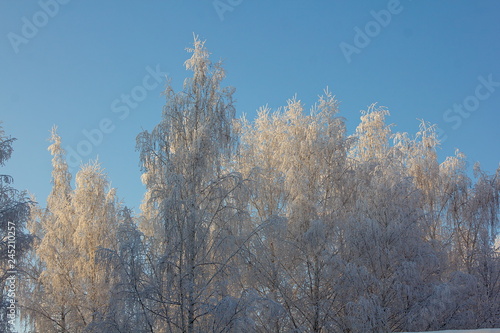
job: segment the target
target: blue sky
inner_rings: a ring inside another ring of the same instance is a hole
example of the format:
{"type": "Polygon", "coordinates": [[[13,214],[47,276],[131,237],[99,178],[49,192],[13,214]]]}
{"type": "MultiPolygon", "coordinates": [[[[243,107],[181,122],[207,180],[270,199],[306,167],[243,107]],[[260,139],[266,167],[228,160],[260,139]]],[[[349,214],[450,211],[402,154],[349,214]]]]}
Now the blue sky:
{"type": "Polygon", "coordinates": [[[92,1],[70,0],[0,1],[0,118],[7,133],[17,138],[13,157],[0,172],[14,176],[16,188],[29,190],[43,205],[50,190],[50,155],[47,151],[49,132],[53,125],[57,125],[65,148],[80,155],[84,162],[98,156],[120,198],[137,210],[144,191],[140,178],[139,158],[135,150],[135,137],[143,129],[151,130],[160,118],[164,98],[160,94],[165,84],[156,78],[168,72],[177,91],[188,74],[182,64],[189,57],[184,48],[191,46],[194,32],[205,40],[214,60],[223,59],[227,72],[226,85],[236,86],[237,116],[246,113],[251,120],[260,106],[279,107],[295,94],[309,107],[327,85],[340,102],[340,115],[346,118],[349,132],[353,132],[359,121],[359,111],[376,102],[392,112],[387,122],[396,124],[394,130],[416,133],[421,118],[437,124],[441,129],[444,141],[439,153],[441,160],[458,148],[466,154],[471,165],[477,161],[491,174],[500,162],[500,19],[500,1],[386,1],[204,0],[92,1]],[[91,144],[85,133],[95,141],[91,144]]]}

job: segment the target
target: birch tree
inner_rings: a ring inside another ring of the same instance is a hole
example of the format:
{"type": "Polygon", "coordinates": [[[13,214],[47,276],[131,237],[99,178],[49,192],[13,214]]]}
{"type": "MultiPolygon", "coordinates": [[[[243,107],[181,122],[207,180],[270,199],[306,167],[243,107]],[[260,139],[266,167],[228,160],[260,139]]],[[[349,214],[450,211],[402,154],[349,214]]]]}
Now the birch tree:
{"type": "Polygon", "coordinates": [[[110,251],[116,250],[118,245],[117,234],[119,223],[119,205],[116,198],[115,189],[110,188],[104,172],[96,161],[83,166],[76,176],[75,182],[76,186],[72,196],[72,204],[74,215],[75,228],[72,241],[76,251],[76,259],[73,265],[74,270],[75,294],[78,298],[78,311],[87,332],[101,332],[113,319],[110,312],[110,304],[115,300],[111,300],[111,293],[115,278],[112,263],[106,254],[110,251]]]}
{"type": "Polygon", "coordinates": [[[142,221],[140,227],[147,239],[150,283],[152,292],[149,296],[148,309],[156,318],[153,328],[157,332],[206,332],[210,327],[214,331],[223,330],[223,327],[238,327],[241,310],[238,306],[241,291],[232,288],[232,279],[238,276],[231,263],[240,246],[237,227],[242,215],[242,207],[239,203],[242,197],[242,177],[231,170],[230,159],[235,155],[236,141],[233,129],[234,109],[232,98],[233,89],[219,87],[225,75],[221,63],[212,63],[203,42],[195,37],[194,48],[187,50],[193,54],[185,63],[186,69],[193,72],[193,77],[186,79],[182,91],[176,94],[170,85],[165,92],[167,101],[163,111],[162,119],[152,132],[143,132],[136,138],[144,172],[142,179],[147,189],[142,208],[142,221]]]}
{"type": "Polygon", "coordinates": [[[269,109],[262,109],[253,125],[245,121],[242,143],[240,167],[253,185],[250,206],[255,225],[262,225],[261,231],[250,243],[249,270],[247,284],[258,291],[260,308],[253,314],[259,323],[258,330],[264,332],[283,332],[292,330],[318,332],[332,329],[335,312],[336,280],[332,279],[338,264],[336,231],[338,227],[337,208],[348,195],[343,195],[341,188],[348,170],[347,155],[349,141],[345,135],[345,126],[341,118],[336,117],[337,104],[330,92],[326,91],[309,115],[305,114],[301,102],[291,98],[283,111],[277,111],[270,115],[269,109]]]}
{"type": "Polygon", "coordinates": [[[110,296],[111,303],[107,317],[106,327],[108,332],[153,332],[150,313],[145,306],[146,298],[147,278],[145,269],[146,263],[146,256],[142,233],[138,230],[136,221],[132,215],[132,211],[125,206],[119,213],[120,222],[117,232],[117,249],[101,249],[101,258],[112,267],[112,284],[110,296]]]}
{"type": "MultiPolygon", "coordinates": [[[[97,162],[84,165],[76,176],[74,190],[59,135],[52,131],[52,190],[45,209],[33,205],[28,225],[34,244],[25,263],[26,285],[22,304],[28,328],[40,332],[350,332],[422,331],[500,326],[500,259],[499,250],[500,168],[491,176],[475,165],[473,178],[468,171],[466,156],[459,151],[439,163],[436,127],[422,120],[416,134],[393,132],[393,126],[386,123],[390,111],[374,104],[363,111],[356,131],[348,136],[334,96],[327,89],[308,113],[296,96],[275,112],[267,107],[259,109],[256,120],[236,119],[232,88],[222,86],[225,73],[221,63],[212,63],[204,43],[196,37],[185,66],[192,74],[177,93],[169,83],[161,119],[151,132],[145,131],[136,136],[146,193],[138,217],[118,202],[105,174],[97,162]]],[[[5,218],[23,220],[28,212],[25,197],[11,189],[9,176],[0,181],[0,233],[5,229],[5,218]]],[[[12,139],[0,135],[0,165],[10,156],[12,139]]]]}
{"type": "Polygon", "coordinates": [[[51,332],[73,332],[94,331],[95,325],[105,323],[110,301],[111,274],[109,264],[100,260],[97,252],[102,248],[116,248],[117,206],[114,190],[108,190],[108,183],[99,165],[94,163],[83,166],[76,176],[76,189],[72,190],[70,182],[71,178],[65,158],[65,153],[61,146],[61,140],[54,127],[52,133],[50,151],[53,157],[52,162],[52,191],[47,200],[47,208],[35,210],[30,223],[30,230],[37,238],[29,284],[26,294],[26,301],[23,305],[29,314],[28,318],[36,331],[51,332]]]}
{"type": "Polygon", "coordinates": [[[40,331],[71,332],[76,322],[77,315],[73,308],[76,301],[74,291],[71,285],[73,272],[72,264],[76,259],[76,250],[73,245],[72,237],[75,229],[72,217],[73,215],[71,203],[71,177],[65,159],[65,153],[61,146],[61,140],[53,127],[51,135],[52,144],[48,148],[52,156],[52,190],[47,200],[47,206],[46,210],[38,209],[31,215],[30,232],[37,237],[34,255],[36,260],[31,271],[31,285],[27,291],[32,297],[27,297],[24,306],[29,313],[34,329],[40,331]]]}

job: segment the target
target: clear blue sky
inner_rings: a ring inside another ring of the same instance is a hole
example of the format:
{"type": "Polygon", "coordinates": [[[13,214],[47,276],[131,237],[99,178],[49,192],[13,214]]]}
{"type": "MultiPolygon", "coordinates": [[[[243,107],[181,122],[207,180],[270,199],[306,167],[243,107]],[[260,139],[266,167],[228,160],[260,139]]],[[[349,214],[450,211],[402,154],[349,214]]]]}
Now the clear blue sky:
{"type": "Polygon", "coordinates": [[[53,125],[57,125],[65,147],[85,152],[81,142],[86,139],[82,131],[90,132],[101,125],[106,131],[83,159],[98,157],[123,202],[137,210],[144,191],[140,179],[138,155],[135,151],[135,137],[143,129],[151,130],[160,118],[164,99],[160,94],[163,88],[150,73],[158,68],[171,76],[176,90],[180,90],[183,79],[189,74],[182,65],[188,56],[184,49],[191,45],[193,31],[206,41],[213,60],[224,59],[228,76],[225,83],[236,87],[237,114],[246,113],[253,120],[257,108],[266,104],[273,108],[279,107],[295,94],[309,107],[327,85],[340,101],[341,115],[346,118],[350,134],[359,122],[359,112],[375,101],[391,110],[388,122],[396,124],[395,130],[416,133],[420,118],[438,124],[447,137],[439,153],[441,161],[458,147],[466,154],[471,164],[477,161],[491,174],[500,162],[500,1],[380,1],[208,0],[88,1],[76,0],[0,1],[0,118],[7,133],[17,138],[13,157],[0,172],[13,175],[16,188],[30,190],[43,205],[50,190],[50,156],[47,150],[49,131],[53,125]],[[134,93],[135,98],[121,99],[134,93]]]}

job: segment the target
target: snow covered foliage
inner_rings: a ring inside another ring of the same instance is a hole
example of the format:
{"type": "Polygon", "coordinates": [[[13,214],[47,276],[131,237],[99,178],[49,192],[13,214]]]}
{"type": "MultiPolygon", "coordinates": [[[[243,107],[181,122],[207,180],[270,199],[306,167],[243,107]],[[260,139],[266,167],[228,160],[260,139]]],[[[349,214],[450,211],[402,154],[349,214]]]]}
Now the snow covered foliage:
{"type": "Polygon", "coordinates": [[[26,315],[36,331],[43,332],[74,332],[93,331],[88,329],[96,325],[101,325],[108,321],[114,277],[113,266],[101,252],[116,250],[117,246],[117,232],[119,224],[118,210],[119,206],[116,200],[114,190],[108,188],[108,183],[102,170],[97,163],[91,163],[82,167],[76,176],[76,189],[72,189],[64,151],[61,147],[61,140],[54,129],[52,133],[52,145],[48,148],[53,156],[52,162],[53,168],[52,177],[53,189],[47,200],[47,209],[34,212],[28,226],[37,239],[34,246],[33,261],[27,264],[28,280],[26,294],[22,303],[26,315]]]}
{"type": "Polygon", "coordinates": [[[219,87],[225,75],[221,65],[211,63],[203,42],[195,38],[194,48],[187,50],[193,54],[185,64],[187,70],[193,71],[193,77],[185,80],[183,90],[177,93],[169,86],[166,91],[167,102],[163,111],[163,118],[151,133],[143,132],[138,136],[137,143],[144,172],[142,179],[147,189],[142,208],[140,230],[144,233],[148,256],[148,293],[145,299],[146,305],[152,316],[152,329],[156,332],[170,331],[197,332],[203,327],[212,327],[213,331],[221,331],[244,321],[241,305],[246,303],[239,289],[237,255],[242,248],[242,236],[239,232],[246,207],[242,176],[231,169],[231,160],[236,152],[236,137],[233,130],[234,108],[232,101],[233,89],[219,87]]]}
{"type": "Polygon", "coordinates": [[[474,166],[475,178],[468,177],[465,155],[459,152],[439,164],[437,154],[438,142],[435,127],[422,121],[417,134],[395,133],[386,121],[390,111],[372,104],[363,114],[354,134],[347,135],[344,119],[339,117],[336,99],[328,89],[308,112],[296,96],[279,109],[260,108],[256,120],[236,119],[232,96],[234,89],[221,87],[225,75],[221,63],[212,63],[203,42],[196,38],[185,68],[193,73],[178,93],[169,85],[165,90],[166,102],[160,122],[150,131],[144,131],[136,137],[146,192],[138,216],[119,204],[99,164],[90,162],[78,172],[74,190],[59,138],[54,130],[50,150],[53,156],[53,189],[46,209],[32,209],[29,229],[36,240],[28,262],[23,305],[30,330],[40,332],[391,332],[500,327],[500,260],[498,238],[500,199],[500,167],[493,176],[474,166]]]}
{"type": "MultiPolygon", "coordinates": [[[[31,244],[31,238],[26,231],[26,224],[29,217],[31,204],[33,202],[28,198],[26,193],[18,190],[12,187],[14,180],[11,176],[0,173],[0,286],[2,286],[0,294],[0,331],[5,332],[10,332],[12,327],[11,323],[16,316],[9,308],[11,308],[11,300],[15,300],[16,289],[10,287],[11,284],[16,287],[16,281],[17,277],[15,273],[18,269],[20,263],[25,259],[25,255],[31,244]],[[9,281],[13,281],[14,278],[14,283],[7,283],[9,281]]],[[[13,152],[13,142],[16,140],[6,135],[0,123],[0,166],[4,166],[6,162],[10,159],[13,152]]]]}

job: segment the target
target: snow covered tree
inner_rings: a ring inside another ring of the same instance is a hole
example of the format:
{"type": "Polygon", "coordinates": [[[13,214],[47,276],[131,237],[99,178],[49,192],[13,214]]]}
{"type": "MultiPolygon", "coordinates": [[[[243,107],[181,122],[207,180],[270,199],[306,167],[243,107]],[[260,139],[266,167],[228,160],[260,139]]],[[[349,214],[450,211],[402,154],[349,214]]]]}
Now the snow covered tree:
{"type": "Polygon", "coordinates": [[[65,153],[61,146],[61,140],[54,127],[52,134],[52,145],[48,148],[53,157],[52,162],[53,167],[52,178],[53,188],[47,200],[47,208],[35,210],[30,223],[30,230],[37,238],[31,272],[23,306],[28,313],[28,318],[37,332],[91,332],[96,324],[105,322],[110,302],[110,289],[112,285],[112,274],[109,263],[101,259],[99,253],[100,249],[116,249],[117,215],[118,203],[116,202],[114,190],[108,190],[108,183],[99,165],[95,163],[83,166],[76,176],[76,189],[72,191],[70,182],[71,178],[65,158],[65,153]]]}
{"type": "MultiPolygon", "coordinates": [[[[18,291],[9,291],[6,281],[17,281],[20,277],[21,269],[20,264],[29,248],[31,241],[30,237],[26,232],[26,225],[30,211],[31,200],[27,196],[26,192],[18,190],[12,187],[13,179],[10,175],[0,174],[0,284],[2,287],[0,294],[0,330],[4,332],[9,332],[14,329],[13,322],[13,318],[18,316],[10,316],[7,314],[12,314],[9,309],[10,300],[18,298],[18,296],[13,296],[12,292],[16,293],[18,291]]],[[[4,166],[7,160],[9,160],[13,151],[13,142],[16,140],[6,135],[0,123],[0,166],[4,166]]]]}
{"type": "Polygon", "coordinates": [[[488,175],[480,169],[479,165],[475,165],[474,170],[477,179],[475,185],[467,178],[463,181],[456,183],[453,195],[449,197],[450,203],[448,207],[446,225],[450,230],[449,254],[450,262],[450,273],[452,277],[458,276],[462,278],[451,281],[450,289],[462,294],[455,303],[450,306],[455,316],[449,316],[447,328],[457,328],[468,327],[472,328],[495,327],[500,324],[499,320],[500,308],[499,304],[500,286],[500,258],[495,249],[495,240],[498,234],[498,222],[500,206],[499,202],[500,194],[500,167],[494,175],[488,175]],[[463,302],[463,293],[467,294],[467,301],[463,302]]]}
{"type": "Polygon", "coordinates": [[[242,195],[242,180],[240,175],[231,171],[230,161],[236,151],[236,139],[233,129],[234,108],[232,100],[233,89],[219,87],[225,75],[220,63],[212,63],[203,42],[195,37],[191,58],[185,62],[186,69],[193,71],[193,77],[185,80],[183,92],[175,93],[172,87],[168,86],[165,92],[167,101],[164,107],[162,119],[152,132],[143,132],[136,139],[144,172],[142,179],[147,189],[143,204],[140,228],[147,240],[149,265],[147,269],[152,290],[147,305],[148,309],[155,317],[154,332],[205,332],[209,330],[218,331],[225,327],[237,327],[241,310],[238,306],[240,291],[231,287],[238,274],[231,264],[241,246],[238,234],[238,224],[241,219],[243,206],[239,205],[242,195]]]}
{"type": "Polygon", "coordinates": [[[147,309],[146,305],[147,299],[148,278],[145,268],[147,265],[147,257],[143,240],[143,234],[139,231],[135,220],[130,209],[124,207],[119,213],[120,223],[117,233],[117,248],[114,250],[106,249],[101,253],[108,264],[113,267],[113,283],[110,296],[111,303],[105,327],[107,332],[153,332],[152,321],[152,315],[147,309]]]}
{"type": "Polygon", "coordinates": [[[376,104],[372,104],[367,111],[362,111],[361,121],[356,130],[355,136],[357,140],[356,144],[353,148],[351,153],[353,156],[361,161],[374,161],[382,159],[386,157],[389,150],[389,140],[391,132],[390,127],[385,124],[385,117],[389,115],[389,111],[381,106],[377,108],[376,104]]]}
{"type": "Polygon", "coordinates": [[[119,205],[116,198],[115,189],[110,189],[105,174],[99,165],[95,162],[83,166],[76,176],[76,186],[71,198],[74,216],[74,224],[75,228],[72,241],[76,251],[76,259],[73,263],[75,282],[79,300],[78,305],[81,318],[87,332],[102,332],[102,326],[112,319],[109,315],[109,306],[114,301],[110,298],[115,276],[107,253],[117,249],[118,242],[116,237],[120,221],[118,213],[119,205]]]}
{"type": "Polygon", "coordinates": [[[286,108],[271,115],[268,109],[262,109],[254,123],[244,122],[239,166],[252,185],[249,211],[252,212],[253,222],[260,231],[250,242],[246,285],[256,290],[259,296],[259,305],[254,313],[260,331],[286,332],[292,330],[318,332],[332,329],[335,312],[336,280],[332,278],[338,265],[337,233],[339,208],[347,199],[349,194],[344,195],[342,188],[349,169],[347,154],[350,142],[345,135],[345,126],[342,119],[336,116],[337,104],[330,92],[326,91],[309,115],[305,115],[302,104],[296,99],[289,100],[286,108]]]}
{"type": "MultiPolygon", "coordinates": [[[[500,168],[491,176],[475,165],[473,180],[468,174],[466,157],[459,152],[439,163],[437,151],[439,144],[434,126],[422,121],[416,134],[394,133],[386,121],[390,111],[374,104],[363,111],[356,131],[348,137],[344,120],[338,114],[338,102],[327,89],[307,114],[299,99],[292,97],[284,108],[273,111],[266,107],[259,110],[255,121],[236,120],[232,88],[221,87],[225,74],[221,63],[212,63],[203,42],[196,37],[185,67],[194,74],[185,80],[182,91],[176,93],[169,83],[165,91],[166,101],[161,119],[151,132],[145,131],[136,136],[146,193],[138,217],[121,205],[98,163],[85,164],[77,174],[74,190],[59,136],[52,131],[52,190],[45,209],[33,205],[28,225],[34,243],[24,263],[22,306],[27,327],[38,332],[170,332],[390,332],[492,327],[500,325],[500,254],[499,250],[500,168]]],[[[0,232],[5,232],[7,220],[16,218],[21,224],[28,211],[26,196],[10,189],[11,178],[4,176],[0,179],[0,232]]],[[[10,156],[12,140],[0,134],[0,165],[10,156]]],[[[0,280],[5,278],[6,264],[2,262],[0,280]]],[[[22,245],[30,238],[22,234],[22,245]]]]}
{"type": "Polygon", "coordinates": [[[26,294],[32,296],[25,298],[24,308],[31,314],[35,331],[71,332],[76,313],[73,308],[76,301],[72,284],[73,264],[76,259],[76,252],[72,238],[75,228],[72,217],[73,215],[71,203],[71,177],[65,159],[65,153],[61,146],[61,140],[53,127],[51,139],[52,145],[48,147],[53,157],[52,162],[53,169],[52,174],[52,190],[47,200],[47,208],[43,210],[35,210],[32,215],[29,227],[31,232],[38,239],[35,243],[35,261],[31,271],[32,284],[26,294]]]}

